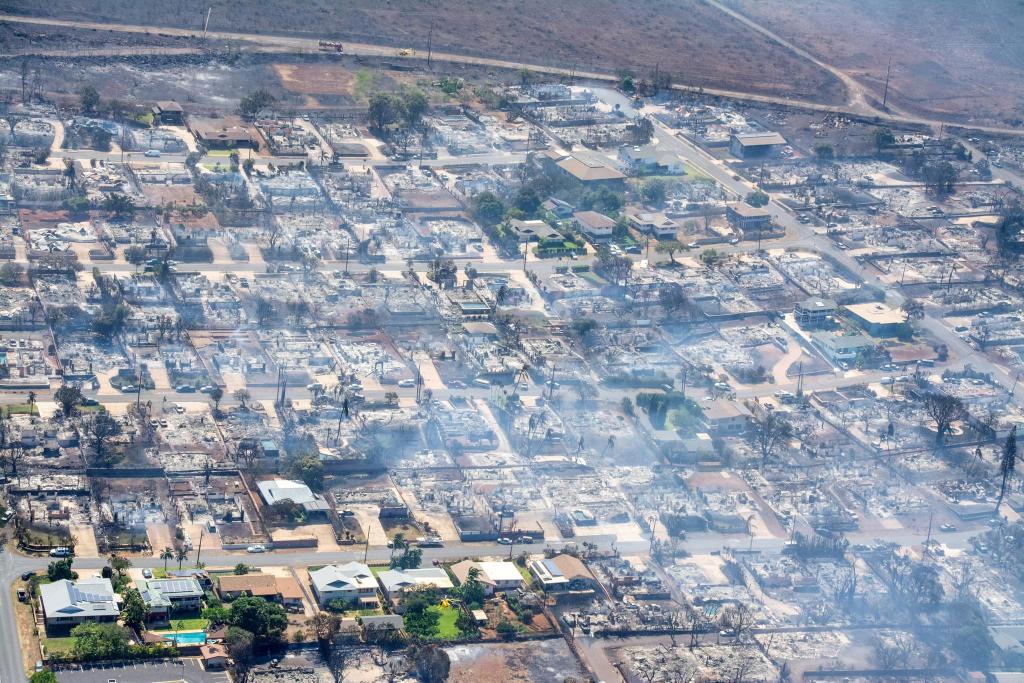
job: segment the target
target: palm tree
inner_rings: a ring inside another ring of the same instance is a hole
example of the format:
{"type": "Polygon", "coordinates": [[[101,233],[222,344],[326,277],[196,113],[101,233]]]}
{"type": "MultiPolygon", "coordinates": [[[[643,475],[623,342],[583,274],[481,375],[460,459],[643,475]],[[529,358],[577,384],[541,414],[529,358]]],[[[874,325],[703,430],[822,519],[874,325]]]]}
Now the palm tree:
{"type": "Polygon", "coordinates": [[[393,559],[395,554],[395,550],[401,550],[405,548],[406,544],[403,533],[397,533],[394,537],[392,541],[391,548],[391,559],[393,559]]]}
{"type": "Polygon", "coordinates": [[[998,516],[998,511],[1004,497],[1009,477],[1012,475],[1015,469],[1016,455],[1016,433],[1017,429],[1016,424],[1011,430],[1004,445],[1000,465],[1001,482],[1000,491],[994,513],[998,516]]]}
{"type": "Polygon", "coordinates": [[[176,558],[178,562],[178,567],[180,571],[182,567],[182,563],[188,558],[188,552],[183,549],[179,549],[176,554],[176,558]]]}
{"type": "Polygon", "coordinates": [[[29,391],[28,394],[27,403],[29,407],[29,413],[30,415],[34,414],[36,402],[36,393],[33,391],[29,391]]]}
{"type": "Polygon", "coordinates": [[[161,552],[160,557],[164,562],[164,569],[165,575],[167,570],[167,564],[168,560],[174,559],[175,555],[174,551],[169,547],[165,547],[161,552]]]}

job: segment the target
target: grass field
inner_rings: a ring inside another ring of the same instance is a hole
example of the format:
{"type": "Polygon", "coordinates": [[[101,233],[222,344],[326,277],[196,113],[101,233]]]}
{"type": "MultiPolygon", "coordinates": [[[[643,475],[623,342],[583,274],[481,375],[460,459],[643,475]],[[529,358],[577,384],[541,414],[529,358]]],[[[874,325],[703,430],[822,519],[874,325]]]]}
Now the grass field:
{"type": "Polygon", "coordinates": [[[209,621],[204,618],[195,618],[175,619],[172,614],[171,623],[172,627],[153,631],[156,633],[172,633],[176,630],[181,631],[188,631],[205,630],[209,625],[209,621]]]}
{"type": "Polygon", "coordinates": [[[46,648],[47,652],[52,653],[57,653],[70,652],[75,644],[75,637],[59,637],[42,639],[41,642],[46,648]]]}
{"type": "Polygon", "coordinates": [[[459,611],[457,608],[450,606],[446,608],[439,605],[430,608],[430,611],[440,614],[436,629],[436,636],[441,639],[449,640],[458,638],[461,634],[456,624],[459,615],[459,611]]]}

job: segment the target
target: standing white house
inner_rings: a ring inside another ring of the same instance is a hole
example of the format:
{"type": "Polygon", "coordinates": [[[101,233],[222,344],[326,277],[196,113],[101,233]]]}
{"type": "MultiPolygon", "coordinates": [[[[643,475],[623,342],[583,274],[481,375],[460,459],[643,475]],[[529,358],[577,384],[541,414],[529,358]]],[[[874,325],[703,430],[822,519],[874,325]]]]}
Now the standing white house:
{"type": "Polygon", "coordinates": [[[357,602],[361,604],[378,604],[377,596],[378,584],[368,565],[356,562],[350,562],[342,565],[329,565],[309,572],[312,588],[319,604],[325,607],[331,600],[341,600],[347,602],[357,602]]]}

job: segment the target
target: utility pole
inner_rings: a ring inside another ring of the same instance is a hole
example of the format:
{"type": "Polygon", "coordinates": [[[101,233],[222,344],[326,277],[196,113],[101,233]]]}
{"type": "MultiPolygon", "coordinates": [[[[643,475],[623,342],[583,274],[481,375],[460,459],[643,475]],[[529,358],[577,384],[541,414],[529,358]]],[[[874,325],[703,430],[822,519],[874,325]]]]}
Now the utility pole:
{"type": "Polygon", "coordinates": [[[887,70],[884,89],[882,106],[883,110],[887,108],[887,96],[889,87],[891,71],[891,62],[892,60],[890,55],[888,62],[887,70]]]}
{"type": "Polygon", "coordinates": [[[207,14],[204,22],[203,33],[203,40],[205,41],[207,37],[207,33],[210,16],[212,12],[212,6],[209,6],[207,14]]]}
{"type": "Polygon", "coordinates": [[[432,36],[434,28],[434,21],[432,18],[428,35],[427,60],[427,64],[428,70],[432,70],[432,36]]]}
{"type": "Polygon", "coordinates": [[[551,374],[548,387],[548,399],[550,402],[553,396],[556,366],[552,363],[551,374]]]}
{"type": "Polygon", "coordinates": [[[930,547],[930,543],[932,530],[933,515],[933,511],[930,511],[929,520],[925,545],[927,552],[930,547]]]}
{"type": "Polygon", "coordinates": [[[420,369],[419,365],[417,365],[416,370],[415,387],[416,385],[416,402],[418,405],[421,401],[421,397],[422,389],[424,383],[420,369]]]}
{"type": "Polygon", "coordinates": [[[803,380],[802,361],[800,361],[798,365],[798,380],[797,391],[796,393],[798,397],[802,397],[803,393],[803,380]]]}
{"type": "Polygon", "coordinates": [[[682,398],[686,399],[686,394],[687,378],[688,370],[686,365],[684,364],[681,369],[680,373],[681,387],[681,392],[682,398]]]}
{"type": "Polygon", "coordinates": [[[204,529],[201,528],[201,532],[198,546],[197,550],[196,563],[197,570],[199,568],[202,545],[204,533],[204,529]]]}

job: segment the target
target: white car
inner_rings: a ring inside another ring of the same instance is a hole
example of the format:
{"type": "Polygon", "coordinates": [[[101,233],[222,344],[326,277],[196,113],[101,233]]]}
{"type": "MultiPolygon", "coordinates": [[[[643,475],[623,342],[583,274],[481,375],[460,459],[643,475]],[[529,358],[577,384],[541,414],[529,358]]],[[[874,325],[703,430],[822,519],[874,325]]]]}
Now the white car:
{"type": "Polygon", "coordinates": [[[71,550],[67,547],[57,547],[51,549],[48,554],[52,557],[67,557],[71,555],[71,550]]]}
{"type": "Polygon", "coordinates": [[[267,551],[266,547],[261,544],[255,544],[247,547],[246,552],[254,554],[263,553],[267,551]]]}
{"type": "Polygon", "coordinates": [[[411,379],[403,379],[398,382],[398,386],[401,388],[411,388],[415,387],[415,380],[411,379]]]}

